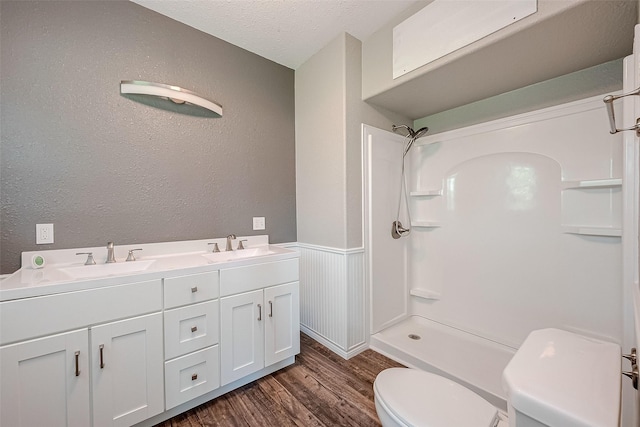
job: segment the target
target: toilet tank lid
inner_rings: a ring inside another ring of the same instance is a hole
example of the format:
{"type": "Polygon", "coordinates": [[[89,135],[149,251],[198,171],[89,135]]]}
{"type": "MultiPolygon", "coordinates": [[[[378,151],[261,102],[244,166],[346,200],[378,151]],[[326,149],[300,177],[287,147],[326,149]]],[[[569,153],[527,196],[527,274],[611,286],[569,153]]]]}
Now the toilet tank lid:
{"type": "Polygon", "coordinates": [[[544,329],[531,332],[505,369],[503,375],[503,388],[507,394],[508,401],[513,408],[538,421],[550,426],[618,426],[620,402],[621,373],[621,353],[619,345],[590,338],[558,329],[544,329]]]}

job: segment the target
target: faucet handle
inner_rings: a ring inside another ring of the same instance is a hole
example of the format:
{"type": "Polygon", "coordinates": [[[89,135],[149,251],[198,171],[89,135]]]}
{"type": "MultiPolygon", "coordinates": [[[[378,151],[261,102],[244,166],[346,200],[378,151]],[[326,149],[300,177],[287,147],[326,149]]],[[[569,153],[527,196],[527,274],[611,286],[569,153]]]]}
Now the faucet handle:
{"type": "Polygon", "coordinates": [[[139,248],[137,249],[133,249],[128,251],[128,256],[126,259],[126,261],[135,261],[136,259],[133,252],[136,251],[141,251],[142,249],[143,248],[139,248]]]}
{"type": "Polygon", "coordinates": [[[93,257],[93,256],[92,252],[79,252],[81,253],[76,253],[76,255],[87,255],[87,259],[85,263],[85,265],[95,265],[96,263],[93,257]]]}
{"type": "Polygon", "coordinates": [[[217,242],[212,242],[214,243],[208,243],[208,245],[213,245],[213,249],[212,251],[213,253],[220,252],[220,250],[217,242]]]}
{"type": "Polygon", "coordinates": [[[248,240],[244,239],[246,240],[240,240],[238,245],[237,250],[241,250],[245,249],[245,245],[244,247],[243,242],[248,242],[248,240]]]}

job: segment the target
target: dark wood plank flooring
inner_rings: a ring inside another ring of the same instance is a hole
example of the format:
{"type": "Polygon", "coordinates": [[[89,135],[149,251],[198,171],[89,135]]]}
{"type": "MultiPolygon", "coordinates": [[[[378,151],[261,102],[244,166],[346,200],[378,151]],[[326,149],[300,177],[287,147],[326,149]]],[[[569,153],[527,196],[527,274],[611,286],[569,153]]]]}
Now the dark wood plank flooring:
{"type": "Polygon", "coordinates": [[[295,364],[253,382],[162,423],[155,427],[251,426],[380,426],[375,410],[372,384],[377,374],[384,369],[401,365],[371,350],[367,350],[348,360],[343,359],[309,337],[301,333],[301,352],[296,358],[295,364]]]}

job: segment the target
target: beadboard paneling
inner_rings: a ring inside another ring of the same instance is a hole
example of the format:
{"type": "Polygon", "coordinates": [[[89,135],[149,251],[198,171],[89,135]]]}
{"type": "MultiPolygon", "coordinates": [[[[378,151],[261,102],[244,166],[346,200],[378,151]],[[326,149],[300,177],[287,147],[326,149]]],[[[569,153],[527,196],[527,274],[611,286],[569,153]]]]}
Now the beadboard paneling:
{"type": "Polygon", "coordinates": [[[299,244],[300,258],[300,281],[301,329],[343,357],[348,358],[366,349],[364,273],[363,267],[364,259],[363,249],[345,250],[303,244],[299,244]]]}

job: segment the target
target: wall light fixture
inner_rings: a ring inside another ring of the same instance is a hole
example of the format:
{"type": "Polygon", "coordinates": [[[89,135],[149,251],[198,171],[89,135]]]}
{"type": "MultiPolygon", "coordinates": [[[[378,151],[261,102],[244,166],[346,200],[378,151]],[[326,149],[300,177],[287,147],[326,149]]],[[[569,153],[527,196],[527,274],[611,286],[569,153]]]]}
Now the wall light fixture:
{"type": "Polygon", "coordinates": [[[204,108],[222,117],[222,106],[208,100],[193,92],[177,86],[143,81],[127,80],[122,80],[120,87],[121,94],[142,95],[148,95],[169,100],[176,104],[189,104],[204,108]]]}

